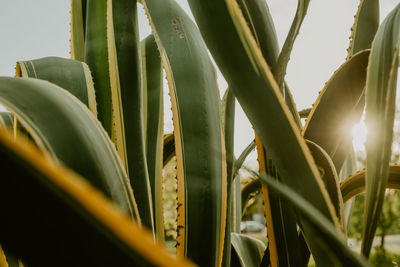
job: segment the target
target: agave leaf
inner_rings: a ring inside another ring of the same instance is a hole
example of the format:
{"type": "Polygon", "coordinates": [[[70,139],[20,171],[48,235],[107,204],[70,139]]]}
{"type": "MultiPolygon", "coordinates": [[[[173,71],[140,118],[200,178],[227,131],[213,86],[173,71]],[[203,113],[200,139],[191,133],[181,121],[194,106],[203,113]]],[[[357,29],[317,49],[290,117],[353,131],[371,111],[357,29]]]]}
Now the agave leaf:
{"type": "MultiPolygon", "coordinates": [[[[283,182],[288,185],[314,205],[321,212],[340,229],[338,220],[328,194],[319,175],[318,170],[293,118],[282,97],[279,87],[275,81],[272,73],[264,59],[236,2],[231,0],[188,0],[190,7],[209,49],[226,80],[253,126],[263,144],[277,168],[283,182]],[[264,114],[274,114],[268,117],[264,114]]],[[[319,249],[318,245],[313,243],[312,238],[306,240],[317,255],[319,249]]],[[[323,253],[318,256],[324,257],[323,253]]]]}
{"type": "Polygon", "coordinates": [[[14,121],[14,117],[10,112],[4,111],[2,112],[0,112],[0,127],[11,129],[13,129],[14,121]]]}
{"type": "Polygon", "coordinates": [[[238,174],[238,172],[242,166],[248,155],[255,149],[256,145],[254,139],[241,153],[237,160],[235,161],[234,172],[234,179],[238,174]]]}
{"type": "Polygon", "coordinates": [[[140,55],[140,46],[138,33],[137,6],[129,1],[119,1],[107,0],[107,34],[108,64],[111,92],[113,112],[112,140],[115,142],[117,150],[125,166],[138,206],[140,216],[143,224],[154,232],[152,202],[152,197],[147,165],[147,160],[146,156],[143,117],[140,55]]]}
{"type": "Polygon", "coordinates": [[[84,61],[85,33],[86,13],[86,0],[71,0],[71,54],[71,58],[81,61],[84,61]]]}
{"type": "Polygon", "coordinates": [[[163,82],[161,58],[153,35],[150,35],[142,41],[141,48],[142,58],[143,94],[147,94],[147,100],[144,106],[144,111],[147,115],[146,124],[146,151],[152,199],[154,215],[154,221],[156,236],[158,241],[164,241],[164,230],[162,189],[163,147],[163,82]]]}
{"type": "Polygon", "coordinates": [[[134,198],[122,164],[113,145],[104,130],[90,111],[76,98],[65,90],[51,83],[31,78],[15,78],[1,77],[0,82],[0,102],[10,110],[22,125],[28,131],[40,148],[55,159],[62,162],[87,179],[96,187],[113,200],[121,209],[129,214],[134,218],[139,219],[134,198]]]}
{"type": "Polygon", "coordinates": [[[55,84],[67,90],[76,97],[90,109],[95,116],[97,116],[97,107],[93,82],[89,68],[85,63],[75,60],[56,57],[47,57],[34,60],[17,62],[17,70],[16,77],[30,77],[45,80],[55,84]]]}
{"type": "Polygon", "coordinates": [[[222,261],[223,245],[225,229],[226,197],[226,177],[225,148],[220,119],[220,102],[214,69],[206,48],[198,30],[195,25],[178,5],[172,0],[159,1],[155,0],[142,1],[146,12],[149,18],[158,47],[161,53],[164,68],[167,74],[172,102],[178,181],[178,224],[177,251],[179,255],[185,255],[201,266],[211,266],[220,265],[222,261]]]}
{"type": "Polygon", "coordinates": [[[295,16],[290,29],[278,58],[276,65],[273,71],[279,86],[283,89],[284,83],[284,78],[286,73],[286,69],[290,58],[290,54],[292,50],[295,40],[299,32],[302,23],[306,14],[310,0],[298,0],[298,4],[295,16]]]}
{"type": "Polygon", "coordinates": [[[379,0],[360,0],[360,3],[358,7],[357,12],[354,19],[354,23],[351,29],[350,44],[348,50],[348,54],[347,58],[349,58],[353,55],[363,50],[371,48],[371,44],[373,40],[379,25],[379,0]]]}
{"type": "MultiPolygon", "coordinates": [[[[297,230],[297,224],[295,215],[290,207],[286,203],[281,201],[279,194],[273,191],[271,192],[265,184],[261,186],[264,202],[264,206],[267,229],[268,245],[268,253],[270,257],[270,262],[271,266],[289,266],[298,264],[300,257],[300,247],[297,230]]],[[[257,147],[258,159],[260,172],[271,176],[278,180],[280,179],[276,168],[270,159],[258,137],[256,136],[255,140],[257,147]]]]}
{"type": "Polygon", "coordinates": [[[344,218],[344,211],[343,202],[340,189],[339,183],[339,179],[334,165],[328,154],[318,145],[312,141],[306,140],[309,149],[321,173],[322,178],[326,187],[332,202],[334,204],[336,213],[342,225],[344,233],[345,231],[343,216],[344,218]]]}
{"type": "Polygon", "coordinates": [[[87,5],[85,33],[85,37],[84,58],[90,69],[93,77],[96,93],[96,99],[98,111],[98,118],[101,123],[108,134],[113,140],[112,121],[112,106],[111,89],[108,59],[107,26],[107,1],[90,0],[86,0],[87,5]]]}
{"type": "MultiPolygon", "coordinates": [[[[343,165],[342,169],[339,175],[340,179],[340,181],[342,181],[356,172],[356,158],[355,154],[354,149],[355,148],[351,147],[351,150],[343,165]]],[[[354,204],[354,199],[351,200],[351,201],[344,204],[344,220],[347,231],[348,230],[350,226],[350,222],[353,208],[354,204]]]]}
{"type": "Polygon", "coordinates": [[[369,255],[383,203],[388,176],[389,164],[391,153],[395,107],[397,77],[399,60],[400,38],[400,3],[386,18],[379,28],[373,42],[371,52],[367,73],[366,96],[366,123],[368,131],[366,145],[366,166],[367,170],[365,207],[363,221],[363,236],[361,248],[362,252],[365,256],[369,255]]]}
{"type": "Polygon", "coordinates": [[[232,245],[233,249],[232,258],[232,267],[240,266],[245,267],[260,266],[263,255],[266,248],[265,244],[261,241],[253,237],[241,234],[232,233],[232,245]]]}
{"type": "Polygon", "coordinates": [[[263,55],[270,68],[275,68],[279,54],[279,47],[276,33],[274,23],[267,4],[266,1],[254,0],[239,0],[238,3],[245,19],[249,24],[251,32],[260,48],[263,55]]]}
{"type": "Polygon", "coordinates": [[[0,179],[0,210],[4,215],[0,221],[0,240],[5,248],[28,264],[34,266],[54,266],[55,261],[60,266],[194,266],[188,262],[175,259],[159,246],[154,244],[150,233],[139,228],[123,213],[110,202],[97,190],[76,174],[53,162],[39,153],[30,145],[24,142],[16,143],[4,131],[0,131],[0,148],[1,168],[4,172],[4,179],[0,179]],[[6,200],[18,195],[12,202],[6,200]]]}
{"type": "Polygon", "coordinates": [[[365,258],[352,251],[347,245],[342,235],[338,235],[337,232],[336,227],[329,221],[310,203],[289,187],[269,176],[260,175],[254,174],[257,175],[263,183],[267,184],[269,189],[278,192],[284,200],[291,204],[301,218],[302,224],[308,224],[307,229],[311,229],[310,234],[314,237],[314,242],[319,244],[321,251],[324,251],[326,257],[316,258],[315,259],[317,266],[371,266],[365,258]]]}
{"type": "Polygon", "coordinates": [[[240,224],[242,216],[241,197],[241,182],[240,175],[239,175],[234,179],[233,184],[233,190],[232,188],[233,194],[232,201],[233,205],[232,212],[232,224],[231,231],[236,233],[240,233],[241,232],[240,228],[240,224]]]}
{"type": "MultiPolygon", "coordinates": [[[[237,2],[242,12],[245,19],[249,25],[249,27],[260,49],[265,60],[271,69],[275,69],[277,66],[278,57],[283,55],[284,52],[287,57],[287,61],[290,54],[291,47],[286,47],[282,54],[279,56],[279,47],[274,24],[266,1],[260,0],[239,0],[237,2]]],[[[284,76],[279,77],[275,74],[275,78],[278,82],[281,78],[281,91],[284,97],[285,101],[297,124],[299,129],[303,128],[298,114],[297,109],[291,93],[286,83],[283,83],[284,76]]],[[[293,41],[295,37],[291,38],[287,37],[293,41]]]]}
{"type": "Polygon", "coordinates": [[[226,214],[225,233],[223,253],[222,266],[231,266],[231,234],[232,222],[237,220],[232,216],[234,205],[233,201],[235,192],[234,189],[234,168],[235,164],[234,151],[234,133],[235,111],[235,98],[232,92],[228,88],[224,96],[223,101],[223,106],[222,108],[223,112],[222,116],[223,124],[224,128],[223,129],[225,141],[226,156],[227,180],[227,209],[226,214]]]}
{"type": "MultiPolygon", "coordinates": [[[[350,200],[354,197],[365,192],[365,182],[366,170],[361,170],[344,180],[340,185],[341,193],[342,191],[343,201],[346,202],[350,200]]],[[[389,165],[389,172],[388,181],[386,187],[388,189],[395,189],[400,190],[400,165],[389,165]]]]}
{"type": "Polygon", "coordinates": [[[336,170],[340,170],[346,157],[352,146],[351,128],[355,122],[360,121],[364,106],[364,91],[366,79],[366,69],[368,62],[369,50],[358,53],[345,62],[334,74],[326,84],[320,93],[309,115],[303,131],[304,138],[316,143],[324,149],[332,159],[335,166],[336,170]]]}

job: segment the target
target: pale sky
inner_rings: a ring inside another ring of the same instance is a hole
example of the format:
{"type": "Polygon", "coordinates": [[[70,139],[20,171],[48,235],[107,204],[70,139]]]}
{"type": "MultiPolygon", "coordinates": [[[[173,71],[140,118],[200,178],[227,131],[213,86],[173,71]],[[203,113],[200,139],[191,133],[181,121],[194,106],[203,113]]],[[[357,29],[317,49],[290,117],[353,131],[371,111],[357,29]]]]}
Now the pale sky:
{"type": "MultiPolygon", "coordinates": [[[[308,12],[296,41],[288,67],[286,80],[293,94],[296,103],[299,110],[310,107],[325,83],[333,73],[344,61],[349,42],[350,30],[359,0],[311,0],[308,12]]],[[[70,13],[70,0],[1,0],[0,17],[0,34],[1,38],[0,47],[0,76],[14,76],[15,70],[15,62],[21,60],[27,60],[50,56],[69,57],[70,45],[69,41],[70,13]]],[[[279,45],[282,46],[291,23],[297,6],[297,0],[267,0],[275,25],[278,37],[279,45]]],[[[235,138],[235,154],[238,155],[254,137],[253,130],[237,104],[235,138]]],[[[139,12],[140,35],[143,39],[150,31],[144,12],[140,5],[139,12]]],[[[381,0],[381,21],[396,4],[399,0],[381,0]]],[[[171,117],[169,100],[165,91],[165,127],[168,132],[172,131],[171,117]]],[[[186,0],[176,1],[190,14],[186,0]]],[[[225,90],[226,84],[221,76],[219,80],[221,91],[225,90]]]]}

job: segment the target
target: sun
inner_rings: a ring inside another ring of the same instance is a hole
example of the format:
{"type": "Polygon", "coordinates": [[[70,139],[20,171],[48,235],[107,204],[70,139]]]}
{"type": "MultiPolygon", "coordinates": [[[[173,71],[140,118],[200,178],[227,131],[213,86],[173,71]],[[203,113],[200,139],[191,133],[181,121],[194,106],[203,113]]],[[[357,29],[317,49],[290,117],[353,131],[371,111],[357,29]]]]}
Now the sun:
{"type": "Polygon", "coordinates": [[[363,119],[359,123],[355,124],[352,128],[352,132],[353,146],[356,152],[357,151],[365,150],[365,143],[367,136],[367,128],[363,119]]]}

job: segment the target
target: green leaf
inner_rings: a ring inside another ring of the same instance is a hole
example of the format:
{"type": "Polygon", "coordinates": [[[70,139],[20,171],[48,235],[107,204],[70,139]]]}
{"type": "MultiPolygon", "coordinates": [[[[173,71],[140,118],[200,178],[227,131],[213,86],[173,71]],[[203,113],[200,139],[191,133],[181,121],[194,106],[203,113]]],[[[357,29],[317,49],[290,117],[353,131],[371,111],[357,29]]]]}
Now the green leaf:
{"type": "Polygon", "coordinates": [[[146,126],[146,152],[151,191],[154,215],[154,222],[157,240],[164,241],[164,230],[163,209],[162,188],[163,148],[163,86],[162,65],[160,56],[153,34],[142,40],[141,51],[142,55],[143,83],[143,92],[148,95],[144,111],[147,115],[146,126]]]}
{"type": "Polygon", "coordinates": [[[336,213],[341,223],[344,232],[346,232],[344,225],[344,208],[339,183],[339,179],[334,165],[331,159],[324,149],[312,141],[306,140],[309,149],[321,173],[321,177],[328,192],[331,200],[335,208],[336,213]]]}
{"type": "Polygon", "coordinates": [[[48,82],[30,78],[16,78],[0,77],[0,102],[13,114],[32,137],[38,146],[50,156],[68,166],[81,175],[114,201],[121,209],[129,214],[135,219],[139,219],[134,198],[125,171],[114,147],[106,133],[91,112],[75,97],[62,88],[48,82]]]}
{"type": "MultiPolygon", "coordinates": [[[[253,36],[259,47],[265,60],[270,68],[274,70],[277,66],[278,60],[279,57],[287,57],[284,59],[288,61],[291,50],[291,47],[287,47],[287,40],[285,49],[279,55],[279,47],[274,24],[266,1],[260,0],[239,0],[238,4],[242,12],[244,17],[248,24],[253,36]]],[[[276,81],[281,81],[280,85],[283,96],[300,130],[302,128],[302,124],[298,115],[297,109],[291,93],[286,83],[283,82],[284,74],[280,77],[278,76],[282,73],[274,73],[276,81]]],[[[296,36],[287,36],[293,43],[296,36]]],[[[304,1],[300,1],[299,4],[303,5],[304,1]]],[[[297,15],[294,23],[296,23],[297,15]]],[[[287,66],[280,66],[285,68],[287,66]]],[[[290,34],[294,34],[292,31],[290,34]]]]}
{"type": "Polygon", "coordinates": [[[303,131],[303,137],[321,146],[328,154],[331,157],[337,171],[341,169],[344,161],[352,147],[352,139],[351,130],[353,125],[360,120],[364,107],[364,92],[366,80],[366,69],[368,62],[369,51],[362,51],[350,58],[336,71],[323,88],[314,104],[303,131]]]}
{"type": "Polygon", "coordinates": [[[225,229],[226,203],[226,175],[225,152],[220,116],[220,99],[216,79],[216,75],[205,45],[197,28],[175,1],[169,0],[160,1],[156,0],[142,1],[159,48],[169,84],[173,115],[178,181],[178,226],[177,249],[178,255],[185,255],[201,266],[213,266],[220,265],[222,261],[223,244],[225,229]]]}
{"type": "Polygon", "coordinates": [[[226,153],[227,182],[227,207],[225,229],[225,234],[222,265],[229,267],[231,264],[231,229],[236,220],[234,216],[234,203],[233,203],[235,191],[234,190],[234,168],[235,164],[234,151],[234,133],[235,111],[235,98],[232,92],[228,88],[223,98],[223,103],[222,107],[223,113],[222,118],[224,127],[223,131],[224,133],[226,153]]]}
{"type": "Polygon", "coordinates": [[[242,166],[248,155],[255,149],[256,145],[254,139],[253,141],[247,145],[247,146],[242,152],[238,158],[235,162],[234,171],[234,179],[238,174],[238,172],[242,166]]]}
{"type": "Polygon", "coordinates": [[[232,233],[232,245],[233,249],[232,258],[232,266],[238,266],[247,267],[260,266],[263,255],[266,248],[265,244],[261,241],[253,237],[241,234],[232,233]]]}
{"type": "Polygon", "coordinates": [[[87,0],[87,7],[85,33],[85,51],[84,58],[90,69],[92,74],[95,86],[98,115],[99,120],[110,137],[113,137],[112,124],[112,106],[111,89],[109,68],[108,61],[107,25],[107,1],[87,0]]]}
{"type": "Polygon", "coordinates": [[[302,23],[305,17],[308,7],[310,0],[298,0],[298,4],[295,16],[288,34],[277,61],[276,66],[273,70],[274,74],[279,86],[282,88],[284,85],[284,78],[286,73],[286,69],[289,61],[291,52],[296,38],[299,32],[302,23]]]}
{"type": "Polygon", "coordinates": [[[20,141],[15,143],[5,131],[0,131],[0,166],[3,171],[3,179],[0,179],[0,209],[2,216],[0,223],[0,241],[7,250],[17,257],[22,259],[29,266],[105,266],[194,266],[188,262],[176,259],[163,249],[154,243],[151,234],[138,227],[132,220],[118,209],[98,191],[84,180],[72,172],[48,159],[27,143],[20,141]]]}
{"type": "Polygon", "coordinates": [[[152,202],[152,198],[146,157],[143,116],[142,86],[141,82],[140,46],[138,33],[137,6],[129,1],[119,1],[107,0],[107,34],[108,64],[113,112],[112,140],[115,142],[117,150],[125,166],[138,206],[140,216],[143,224],[154,232],[152,202]]]}
{"type": "MultiPolygon", "coordinates": [[[[365,192],[365,182],[366,170],[361,170],[344,180],[340,185],[341,193],[342,191],[343,201],[346,202],[350,200],[354,197],[365,192]]],[[[389,171],[388,180],[386,186],[387,189],[395,189],[400,190],[400,165],[389,165],[389,171]]]]}
{"type": "Polygon", "coordinates": [[[71,54],[71,58],[81,61],[84,61],[85,33],[86,13],[86,0],[71,0],[71,54]]]}
{"type": "MultiPolygon", "coordinates": [[[[316,166],[294,119],[284,101],[278,85],[275,81],[272,73],[264,59],[238,6],[234,0],[188,0],[190,7],[206,43],[218,66],[254,128],[261,141],[277,168],[283,182],[289,186],[317,207],[317,209],[340,229],[338,220],[328,194],[324,187],[316,166]]],[[[317,244],[313,242],[312,238],[307,238],[308,245],[317,253],[319,249],[317,244]]],[[[304,229],[307,237],[307,229],[304,229]]],[[[325,257],[321,253],[319,257],[325,257]]]]}
{"type": "Polygon", "coordinates": [[[85,63],[75,60],[56,57],[47,57],[28,61],[21,61],[17,62],[17,77],[30,77],[48,81],[57,85],[67,90],[76,97],[90,109],[95,116],[97,116],[97,106],[95,96],[95,91],[90,71],[88,67],[85,63]]]}
{"type": "Polygon", "coordinates": [[[371,52],[367,73],[366,96],[366,123],[368,131],[366,145],[366,170],[367,168],[365,207],[363,221],[363,227],[362,252],[365,256],[369,255],[375,233],[382,208],[388,176],[389,164],[391,153],[395,108],[397,77],[399,61],[400,37],[400,3],[386,18],[379,28],[373,42],[371,52]]]}
{"type": "Polygon", "coordinates": [[[315,258],[317,266],[371,266],[365,258],[357,254],[350,249],[346,243],[344,236],[338,234],[335,226],[320,212],[310,203],[289,187],[269,176],[258,175],[262,182],[268,185],[268,188],[277,192],[289,203],[291,204],[301,218],[302,226],[303,228],[307,224],[307,229],[312,230],[308,233],[314,238],[314,242],[319,245],[320,253],[324,253],[325,257],[315,258]]]}
{"type": "Polygon", "coordinates": [[[373,40],[379,25],[379,0],[360,0],[360,3],[358,7],[357,12],[354,19],[354,23],[351,29],[350,44],[348,50],[348,58],[357,53],[363,50],[371,48],[371,44],[373,40]]]}
{"type": "MultiPolygon", "coordinates": [[[[285,266],[296,265],[302,257],[300,253],[300,247],[297,230],[297,223],[295,215],[291,207],[281,200],[280,195],[273,191],[270,191],[266,185],[262,185],[261,189],[264,201],[264,211],[266,220],[268,243],[268,251],[265,253],[269,255],[270,259],[269,259],[271,266],[285,266]]],[[[268,156],[268,154],[257,136],[256,136],[255,141],[257,146],[258,160],[260,172],[271,176],[278,180],[280,179],[279,173],[277,171],[276,167],[268,156]]]]}

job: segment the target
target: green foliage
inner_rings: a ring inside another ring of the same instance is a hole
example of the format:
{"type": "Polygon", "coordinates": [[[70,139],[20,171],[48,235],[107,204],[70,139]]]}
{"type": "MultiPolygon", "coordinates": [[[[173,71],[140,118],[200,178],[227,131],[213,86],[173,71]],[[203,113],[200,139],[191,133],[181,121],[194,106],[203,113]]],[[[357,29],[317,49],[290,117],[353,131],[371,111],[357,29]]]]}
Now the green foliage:
{"type": "Polygon", "coordinates": [[[400,3],[379,26],[378,0],[361,0],[353,25],[347,58],[327,82],[311,109],[300,114],[308,119],[304,129],[285,77],[292,49],[307,13],[310,0],[299,0],[290,30],[280,52],[271,15],[266,0],[188,0],[195,21],[173,0],[141,0],[153,33],[140,43],[136,1],[99,0],[71,0],[71,59],[49,58],[18,62],[16,78],[0,78],[0,101],[10,111],[0,114],[0,166],[4,172],[0,181],[0,252],[0,264],[10,266],[11,254],[33,266],[110,265],[123,266],[192,266],[188,259],[200,266],[307,266],[311,254],[317,266],[367,266],[371,263],[386,266],[388,257],[397,262],[397,256],[386,252],[383,246],[367,261],[375,234],[383,236],[400,232],[400,194],[390,191],[385,195],[386,188],[400,189],[400,166],[389,166],[392,144],[396,86],[400,45],[400,3]],[[359,120],[365,107],[369,131],[366,156],[366,171],[360,171],[340,184],[339,175],[352,174],[354,163],[350,132],[352,125],[359,120]],[[255,131],[255,139],[236,160],[233,156],[235,99],[239,102],[255,131]],[[267,243],[239,233],[240,218],[244,217],[246,210],[266,214],[267,243]],[[240,169],[246,157],[257,146],[260,173],[251,172],[254,180],[240,191],[240,169]],[[163,137],[163,69],[167,77],[173,115],[174,133],[163,137]],[[365,190],[366,196],[356,198],[348,235],[344,202],[365,190]],[[362,238],[362,256],[349,248],[346,241],[347,236],[362,238]],[[230,87],[221,101],[216,69],[220,70],[230,87]],[[166,245],[173,257],[153,241],[166,245]]]}

